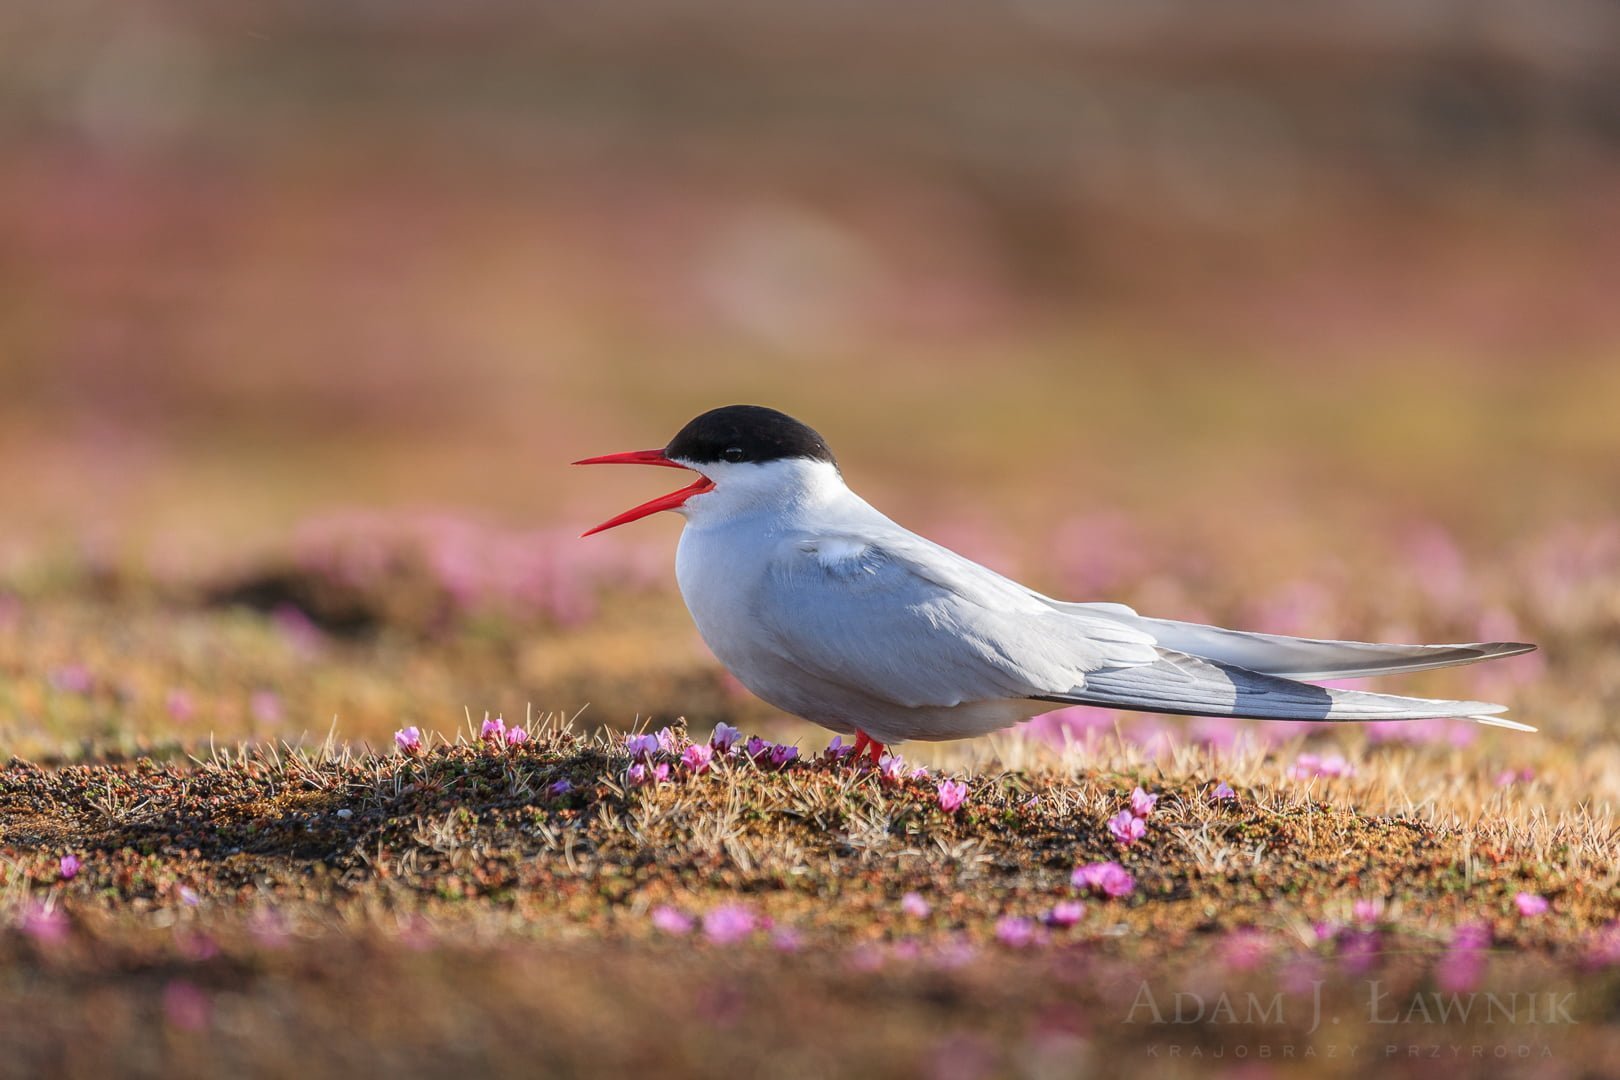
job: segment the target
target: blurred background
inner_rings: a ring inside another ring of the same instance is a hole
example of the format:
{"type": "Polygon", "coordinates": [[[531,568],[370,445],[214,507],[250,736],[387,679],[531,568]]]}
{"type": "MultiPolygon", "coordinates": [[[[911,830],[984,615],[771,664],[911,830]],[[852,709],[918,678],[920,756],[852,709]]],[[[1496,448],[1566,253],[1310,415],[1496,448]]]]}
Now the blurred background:
{"type": "MultiPolygon", "coordinates": [[[[577,531],[665,488],[637,470],[569,470],[576,456],[662,444],[695,412],[732,401],[776,405],[822,430],[853,485],[906,523],[1065,596],[1127,600],[1158,613],[1309,633],[1607,640],[1620,613],[1620,7],[1602,2],[1104,3],[1019,0],[999,5],[348,3],[228,5],[73,0],[0,9],[0,699],[9,744],[326,729],[378,736],[405,721],[598,702],[596,720],[753,708],[705,659],[671,589],[672,517],[579,543],[577,531]]],[[[1554,703],[1565,717],[1613,701],[1616,679],[1583,668],[1554,703]]]]}

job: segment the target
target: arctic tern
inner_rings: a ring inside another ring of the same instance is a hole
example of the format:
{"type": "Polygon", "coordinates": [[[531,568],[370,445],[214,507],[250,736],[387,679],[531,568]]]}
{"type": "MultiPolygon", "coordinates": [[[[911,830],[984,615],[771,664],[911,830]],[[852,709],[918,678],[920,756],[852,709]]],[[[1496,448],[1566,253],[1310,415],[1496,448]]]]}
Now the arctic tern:
{"type": "Polygon", "coordinates": [[[663,448],[590,457],[574,464],[631,463],[692,470],[698,481],[627,511],[583,534],[587,536],[667,509],[684,516],[675,569],[682,596],[706,645],[746,688],[775,707],[856,739],[856,754],[876,761],[888,744],[911,739],[944,740],[979,736],[1072,704],[1185,715],[1337,722],[1459,717],[1518,730],[1535,730],[1499,716],[1506,707],[1482,702],[1429,699],[1320,687],[1309,681],[1349,679],[1446,667],[1532,651],[1530,644],[1397,645],[1299,638],[1144,617],[1123,604],[1061,601],[1043,595],[894,523],[846,486],[831,449],[816,431],[781,412],[752,404],[714,408],[692,420],[663,448]]]}

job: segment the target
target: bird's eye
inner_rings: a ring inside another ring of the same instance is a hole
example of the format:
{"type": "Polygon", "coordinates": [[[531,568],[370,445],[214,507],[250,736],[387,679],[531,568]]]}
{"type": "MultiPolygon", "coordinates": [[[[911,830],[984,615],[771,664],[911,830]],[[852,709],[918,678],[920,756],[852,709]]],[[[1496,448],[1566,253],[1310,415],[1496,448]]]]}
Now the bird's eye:
{"type": "Polygon", "coordinates": [[[736,447],[732,447],[725,450],[722,455],[725,460],[732,463],[741,462],[745,456],[744,451],[740,448],[736,447]]]}

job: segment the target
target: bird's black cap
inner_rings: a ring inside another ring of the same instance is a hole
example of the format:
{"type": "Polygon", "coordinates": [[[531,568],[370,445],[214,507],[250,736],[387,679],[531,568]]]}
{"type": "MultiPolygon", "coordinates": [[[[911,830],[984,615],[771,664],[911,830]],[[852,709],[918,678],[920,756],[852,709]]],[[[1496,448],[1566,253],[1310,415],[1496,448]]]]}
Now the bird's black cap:
{"type": "Polygon", "coordinates": [[[755,405],[732,405],[709,410],[687,423],[665,448],[666,457],[695,464],[755,462],[800,458],[836,464],[834,457],[821,435],[808,426],[777,410],[755,405]]]}

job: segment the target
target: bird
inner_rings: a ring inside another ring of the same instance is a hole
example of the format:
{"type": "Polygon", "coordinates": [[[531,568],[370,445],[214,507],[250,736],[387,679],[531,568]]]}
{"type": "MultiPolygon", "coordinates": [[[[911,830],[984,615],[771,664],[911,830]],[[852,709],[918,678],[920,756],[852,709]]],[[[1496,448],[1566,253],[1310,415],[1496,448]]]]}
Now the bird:
{"type": "Polygon", "coordinates": [[[981,736],[1071,704],[1193,716],[1328,722],[1456,717],[1521,731],[1536,729],[1501,716],[1507,707],[1485,702],[1417,698],[1320,686],[1315,681],[1345,680],[1455,666],[1530,652],[1535,645],[1512,642],[1404,645],[1290,637],[1144,616],[1123,603],[1062,601],[1045,595],[895,523],[848,487],[833,453],[819,432],[782,412],[760,405],[728,405],[692,418],[663,448],[589,457],[573,464],[637,464],[690,470],[699,478],[686,487],[634,507],[583,533],[586,537],[667,510],[685,517],[674,564],[679,590],[705,644],[742,685],[771,706],[855,740],[854,760],[878,761],[891,745],[908,740],[940,741],[981,736]]]}

